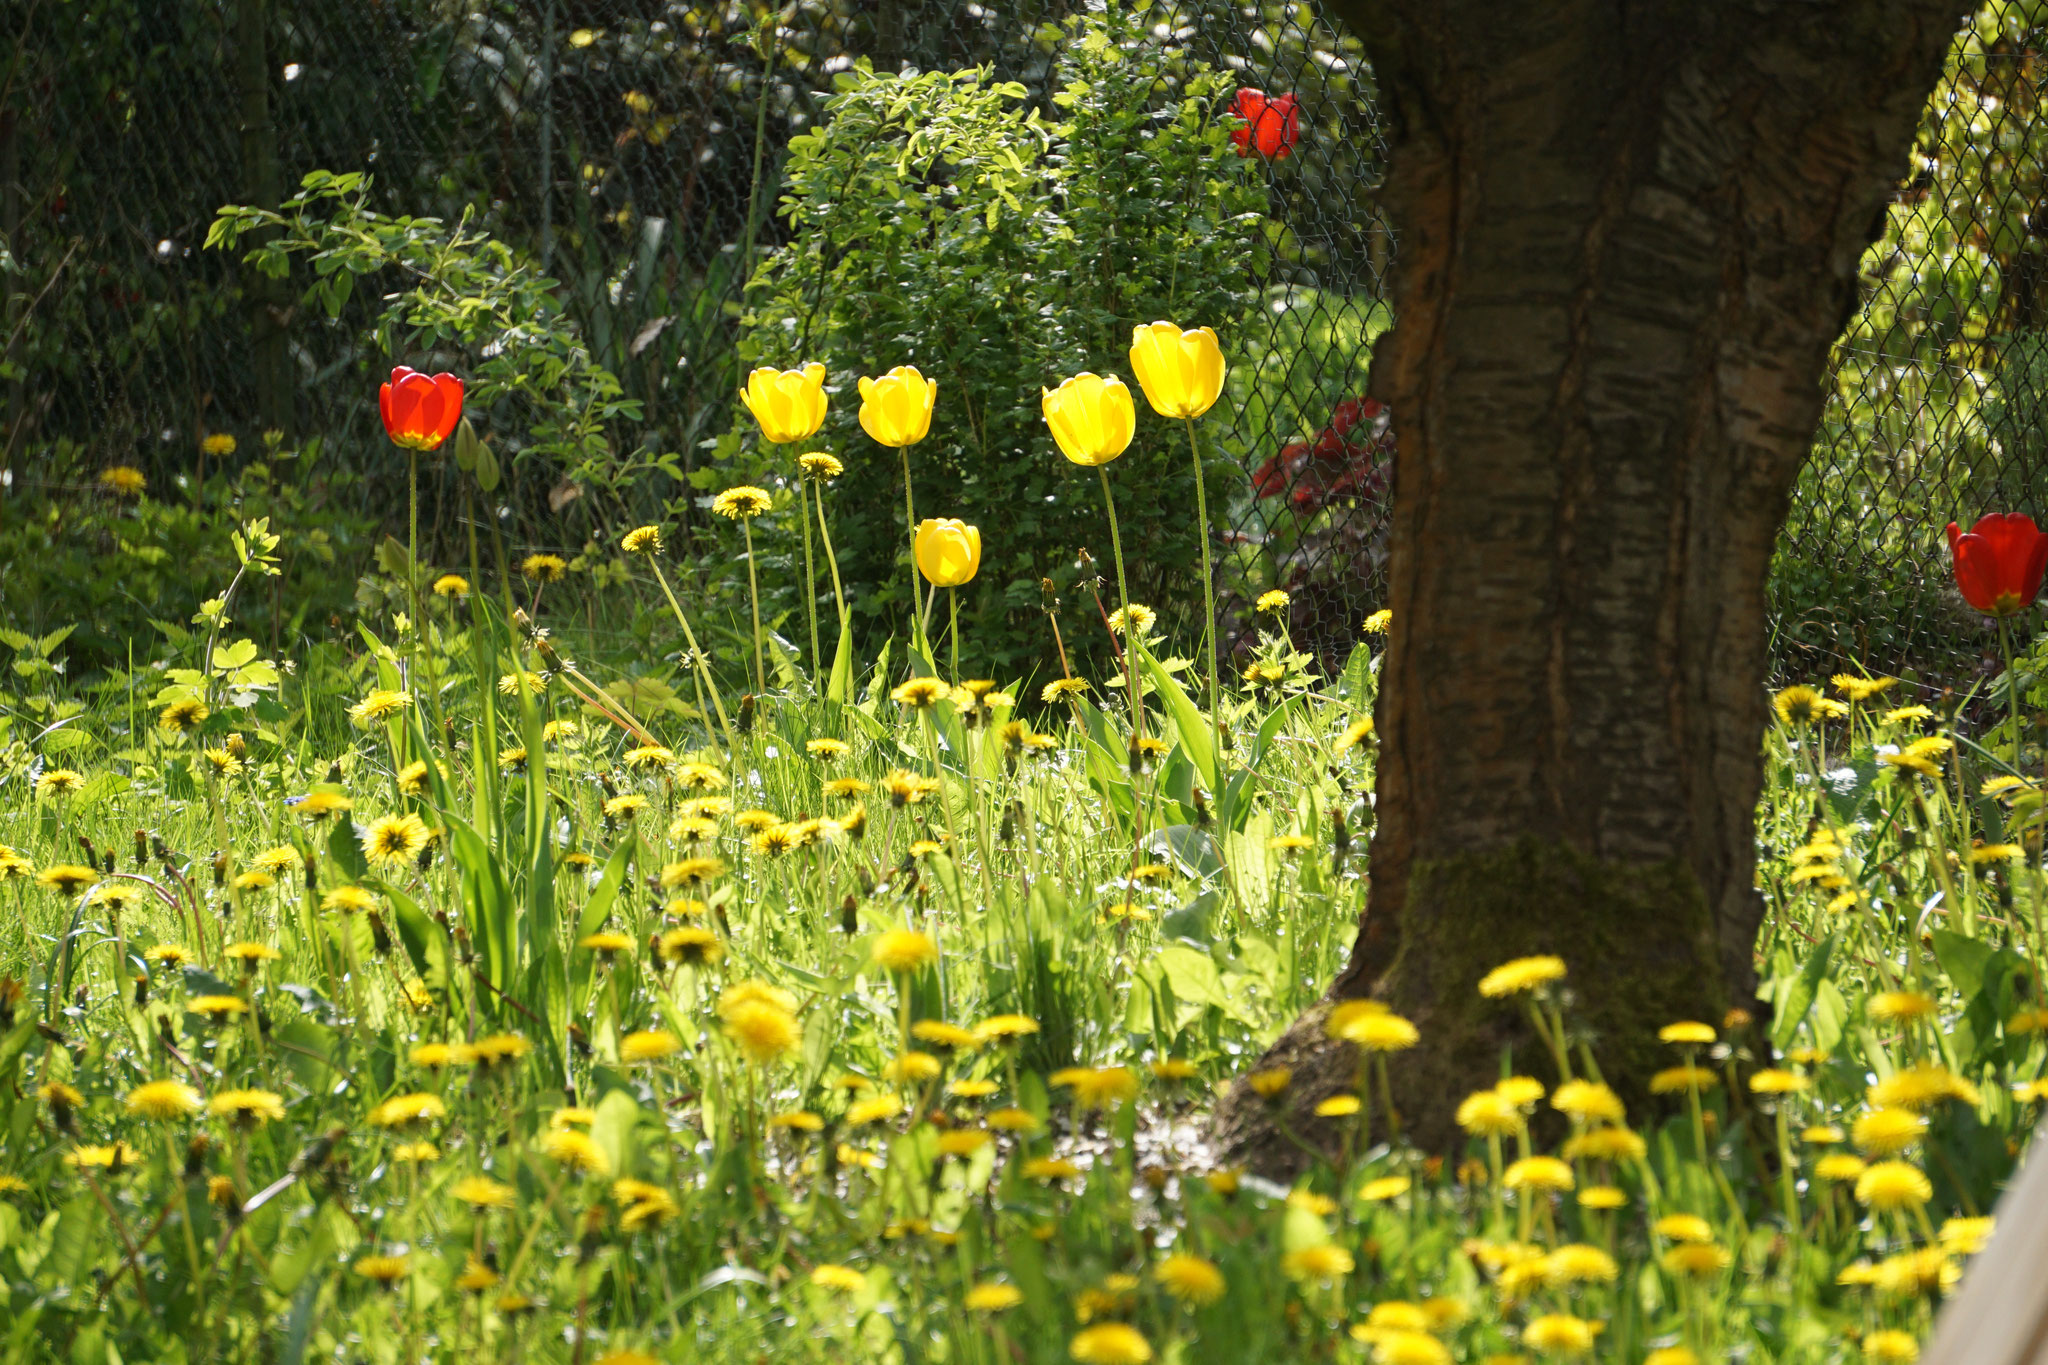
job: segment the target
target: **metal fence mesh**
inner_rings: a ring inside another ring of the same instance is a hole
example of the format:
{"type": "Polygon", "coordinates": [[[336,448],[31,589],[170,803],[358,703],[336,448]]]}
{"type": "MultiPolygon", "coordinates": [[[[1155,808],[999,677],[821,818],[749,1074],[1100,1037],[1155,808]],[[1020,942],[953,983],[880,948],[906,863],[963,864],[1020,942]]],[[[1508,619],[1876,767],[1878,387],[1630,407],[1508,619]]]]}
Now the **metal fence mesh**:
{"type": "MultiPolygon", "coordinates": [[[[222,432],[257,450],[266,429],[311,434],[373,472],[404,468],[379,435],[369,379],[389,360],[365,339],[363,308],[327,320],[296,304],[300,283],[267,283],[201,241],[222,203],[277,203],[309,169],[371,170],[379,208],[452,219],[471,206],[491,232],[539,258],[594,351],[644,409],[614,443],[694,453],[732,422],[742,277],[786,229],[774,212],[781,148],[820,118],[834,75],[862,56],[881,69],[988,64],[1043,96],[1071,3],[821,0],[782,5],[624,0],[106,0],[13,7],[20,31],[0,106],[0,236],[5,240],[5,465],[11,499],[130,463],[166,487],[202,472],[202,438],[222,432]]],[[[1979,17],[1930,111],[1918,166],[1866,271],[1870,300],[1841,344],[1839,382],[1785,533],[1776,588],[1782,659],[1799,669],[1846,654],[1947,667],[1974,627],[1947,589],[1939,526],[1995,507],[2039,511],[2048,487],[2048,121],[2039,116],[2043,36],[2020,4],[1993,3],[1979,17]]],[[[1345,653],[1378,601],[1391,438],[1364,384],[1372,339],[1390,322],[1382,289],[1394,243],[1375,202],[1382,155],[1371,81],[1356,44],[1308,4],[1185,0],[1146,7],[1152,60],[1184,55],[1236,73],[1241,84],[1298,101],[1301,135],[1284,157],[1260,158],[1278,250],[1260,287],[1274,323],[1264,345],[1237,358],[1286,399],[1245,410],[1221,437],[1244,471],[1226,500],[1232,557],[1219,608],[1233,634],[1250,630],[1252,595],[1289,588],[1292,637],[1329,661],[1345,653]]],[[[592,509],[572,505],[535,537],[576,544],[592,509]]],[[[554,513],[536,489],[521,506],[538,524],[554,513]]]]}

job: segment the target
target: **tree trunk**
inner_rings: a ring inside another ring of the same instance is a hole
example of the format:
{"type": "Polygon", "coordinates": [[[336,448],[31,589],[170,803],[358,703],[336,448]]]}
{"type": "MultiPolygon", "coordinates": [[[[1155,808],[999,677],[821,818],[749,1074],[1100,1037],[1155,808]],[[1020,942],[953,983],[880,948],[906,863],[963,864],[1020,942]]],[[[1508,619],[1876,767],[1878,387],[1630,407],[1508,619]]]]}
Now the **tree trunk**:
{"type": "MultiPolygon", "coordinates": [[[[1375,353],[1371,392],[1391,405],[1398,435],[1391,547],[1392,630],[1378,700],[1379,763],[1369,899],[1352,957],[1329,998],[1376,997],[1415,1022],[1424,1041],[1394,1060],[1394,1097],[1411,1137],[1437,1151],[1457,1141],[1451,1112],[1465,1093],[1498,1075],[1502,1043],[1515,1043],[1517,1068],[1550,1078],[1518,1007],[1477,995],[1483,972],[1521,954],[1556,953],[1568,963],[1573,1012],[1610,1082],[1640,1100],[1662,1023],[1755,1007],[1753,825],[1766,706],[1765,587],[1774,541],[1822,410],[1829,349],[1857,302],[1859,258],[1877,233],[1959,14],[1954,0],[1739,1],[1570,0],[1507,7],[1478,0],[1334,0],[1367,49],[1392,128],[1386,203],[1395,229],[1394,328],[1375,353]]],[[[1294,1066],[1290,1127],[1332,1144],[1309,1110],[1356,1078],[1348,1046],[1324,1042],[1319,1007],[1288,1030],[1266,1063],[1294,1066]]],[[[1277,1172],[1299,1163],[1294,1144],[1272,1142],[1268,1112],[1239,1086],[1217,1117],[1223,1150],[1277,1172]]]]}

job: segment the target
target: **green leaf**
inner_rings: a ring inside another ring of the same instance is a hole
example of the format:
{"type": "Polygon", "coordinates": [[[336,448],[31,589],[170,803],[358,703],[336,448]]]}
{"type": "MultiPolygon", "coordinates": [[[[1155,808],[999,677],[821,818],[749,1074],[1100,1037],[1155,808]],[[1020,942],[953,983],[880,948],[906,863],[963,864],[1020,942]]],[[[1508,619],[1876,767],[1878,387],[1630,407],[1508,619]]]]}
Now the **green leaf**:
{"type": "Polygon", "coordinates": [[[850,704],[852,697],[852,632],[850,622],[843,622],[834,654],[826,695],[828,700],[844,705],[850,704]]]}
{"type": "Polygon", "coordinates": [[[1212,727],[1204,718],[1199,709],[1173,676],[1165,671],[1142,641],[1135,641],[1135,648],[1143,671],[1173,719],[1181,747],[1189,756],[1210,794],[1219,791],[1216,752],[1212,727]]]}
{"type": "Polygon", "coordinates": [[[1220,973],[1213,959],[1206,953],[1181,945],[1169,945],[1158,949],[1153,959],[1178,999],[1226,1009],[1229,1005],[1220,973]]]}
{"type": "Polygon", "coordinates": [[[1792,983],[1788,995],[1777,1006],[1771,1032],[1772,1045],[1780,1052],[1789,1046],[1812,1005],[1817,987],[1825,975],[1836,944],[1836,936],[1831,934],[1814,951],[1792,983]]]}
{"type": "Polygon", "coordinates": [[[335,864],[353,881],[362,881],[368,874],[368,867],[354,823],[345,816],[337,820],[328,838],[328,851],[335,864]]]}

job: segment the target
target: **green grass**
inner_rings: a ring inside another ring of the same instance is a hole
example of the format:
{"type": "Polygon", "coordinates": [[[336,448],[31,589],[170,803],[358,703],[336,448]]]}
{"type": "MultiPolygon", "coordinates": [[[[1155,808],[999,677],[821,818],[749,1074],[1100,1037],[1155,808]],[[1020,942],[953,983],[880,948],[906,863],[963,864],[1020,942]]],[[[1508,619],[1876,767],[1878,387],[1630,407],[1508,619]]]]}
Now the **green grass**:
{"type": "MultiPolygon", "coordinates": [[[[1943,732],[1943,717],[1880,719],[1902,688],[1844,718],[1770,735],[1759,877],[1770,911],[1757,952],[1775,1022],[1707,1021],[1712,1042],[1671,1046],[1709,1084],[1617,1121],[1596,1089],[1571,1119],[1542,1098],[1564,1080],[1549,1048],[1510,1058],[1533,1096],[1485,1100],[1502,1131],[1448,1154],[1391,1143],[1377,1085],[1362,1097],[1343,1165],[1320,1164],[1293,1190],[1216,1167],[1202,1140],[1207,1107],[1341,967],[1364,893],[1373,743],[1341,743],[1372,703],[1373,661],[1225,695],[1232,746],[1221,756],[1177,665],[1156,668],[1142,732],[1162,744],[1136,765],[1115,680],[1065,701],[1004,679],[1013,706],[901,705],[902,650],[821,697],[801,678],[747,709],[724,677],[735,742],[669,665],[579,636],[582,603],[518,582],[519,604],[561,636],[513,635],[505,595],[431,599],[421,634],[265,661],[222,615],[133,673],[62,674],[63,641],[21,640],[6,719],[0,836],[21,861],[0,885],[7,1020],[0,1024],[0,1334],[10,1361],[613,1360],[983,1362],[1141,1359],[1121,1323],[1160,1361],[1688,1360],[1848,1361],[1917,1339],[1978,1229],[1945,1221],[1988,1211],[2035,1111],[2014,1089],[2039,1077],[2039,788],[1979,792],[2004,766],[1967,743],[1924,756],[1932,776],[1878,761],[1875,746],[1943,732]],[[1931,1182],[1925,1206],[1876,1210],[1817,1163],[1852,1156],[1873,1083],[1913,1094],[1900,1159],[1931,1182]],[[255,1089],[250,1117],[131,1113],[130,1096],[163,1079],[211,1101],[255,1089]],[[407,699],[352,721],[347,708],[410,678],[407,699]],[[208,711],[189,733],[158,719],[181,698],[208,711]],[[974,1029],[1007,1014],[1036,1026],[1008,1039],[974,1029]],[[403,816],[435,832],[411,855],[403,816]],[[241,965],[231,942],[276,952],[241,965]]],[[[1600,989],[1599,963],[1570,963],[1565,976],[1498,1002],[1543,1021],[1583,1070],[1572,1001],[1600,989]]],[[[1360,1036],[1398,1044],[1399,1028],[1367,1020],[1360,1036]]]]}

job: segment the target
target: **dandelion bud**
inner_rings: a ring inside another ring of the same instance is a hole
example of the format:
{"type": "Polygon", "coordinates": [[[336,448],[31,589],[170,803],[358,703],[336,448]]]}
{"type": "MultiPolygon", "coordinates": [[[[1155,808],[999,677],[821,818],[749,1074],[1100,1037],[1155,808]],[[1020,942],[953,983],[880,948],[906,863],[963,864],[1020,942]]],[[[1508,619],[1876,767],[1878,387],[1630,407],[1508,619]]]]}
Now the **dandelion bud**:
{"type": "Polygon", "coordinates": [[[247,744],[242,734],[238,732],[232,732],[226,737],[225,746],[230,755],[239,760],[245,758],[247,753],[247,744]]]}
{"type": "Polygon", "coordinates": [[[741,734],[750,734],[753,727],[756,703],[755,694],[747,693],[742,696],[736,726],[737,731],[741,734]]]}
{"type": "Polygon", "coordinates": [[[308,892],[313,893],[318,892],[318,877],[316,857],[309,851],[304,855],[303,862],[305,885],[308,892]]]}
{"type": "Polygon", "coordinates": [[[84,859],[88,864],[97,866],[100,857],[95,846],[84,834],[77,835],[77,841],[84,855],[84,859]]]}
{"type": "Polygon", "coordinates": [[[840,927],[844,934],[851,936],[858,932],[857,901],[853,895],[849,894],[844,897],[841,908],[840,927]]]}
{"type": "Polygon", "coordinates": [[[212,862],[213,882],[215,889],[219,889],[225,885],[228,863],[225,852],[217,852],[214,856],[212,862]]]}
{"type": "Polygon", "coordinates": [[[188,1143],[184,1154],[183,1175],[185,1179],[196,1179],[204,1173],[206,1161],[213,1145],[212,1137],[202,1133],[194,1136],[188,1143]]]}
{"type": "Polygon", "coordinates": [[[113,847],[109,846],[103,852],[102,868],[105,873],[111,875],[117,871],[117,853],[113,847]]]}
{"type": "Polygon", "coordinates": [[[1195,809],[1195,819],[1198,827],[1206,828],[1213,824],[1214,817],[1208,806],[1205,793],[1201,787],[1197,786],[1191,790],[1195,809]]]}
{"type": "Polygon", "coordinates": [[[149,847],[147,835],[143,830],[137,829],[134,833],[134,854],[135,860],[138,865],[146,863],[149,857],[149,847]]]}
{"type": "Polygon", "coordinates": [[[134,1004],[137,1009],[146,1009],[149,1002],[149,979],[146,973],[138,973],[133,976],[133,986],[134,1004]]]}
{"type": "Polygon", "coordinates": [[[572,1048],[578,1057],[587,1059],[591,1054],[591,1048],[587,1034],[578,1026],[571,1024],[568,1030],[569,1038],[572,1048]]]}
{"type": "Polygon", "coordinates": [[[373,952],[380,958],[388,957],[392,948],[392,942],[388,929],[377,912],[373,910],[367,915],[373,939],[373,952]]]}
{"type": "Polygon", "coordinates": [[[1340,863],[1343,857],[1349,852],[1351,841],[1349,826],[1342,809],[1332,809],[1332,846],[1340,863]]]}

